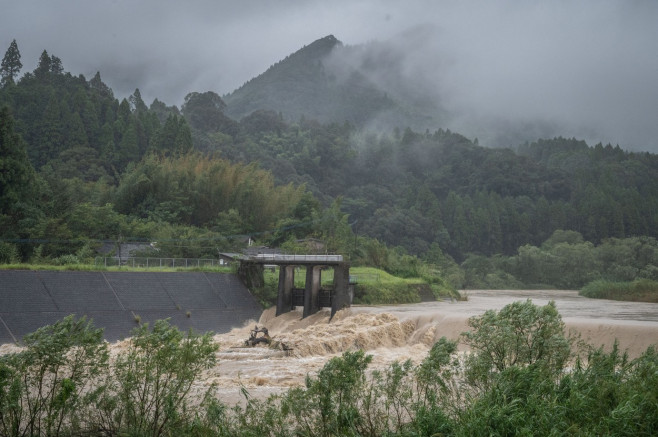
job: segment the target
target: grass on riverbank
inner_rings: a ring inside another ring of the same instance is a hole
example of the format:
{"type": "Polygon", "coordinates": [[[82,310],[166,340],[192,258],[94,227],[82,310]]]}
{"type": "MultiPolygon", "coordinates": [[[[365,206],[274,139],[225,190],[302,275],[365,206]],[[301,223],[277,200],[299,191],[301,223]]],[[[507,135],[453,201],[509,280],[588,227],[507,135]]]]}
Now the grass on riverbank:
{"type": "Polygon", "coordinates": [[[437,299],[446,298],[461,299],[459,293],[447,285],[439,278],[433,281],[421,277],[407,278],[396,277],[380,269],[368,267],[355,267],[350,270],[350,276],[355,280],[354,291],[354,304],[391,304],[420,302],[424,297],[437,299]]]}
{"type": "Polygon", "coordinates": [[[604,280],[599,280],[591,282],[581,289],[579,294],[586,297],[624,301],[649,302],[658,303],[658,281],[646,279],[639,279],[631,282],[616,282],[604,280]]]}

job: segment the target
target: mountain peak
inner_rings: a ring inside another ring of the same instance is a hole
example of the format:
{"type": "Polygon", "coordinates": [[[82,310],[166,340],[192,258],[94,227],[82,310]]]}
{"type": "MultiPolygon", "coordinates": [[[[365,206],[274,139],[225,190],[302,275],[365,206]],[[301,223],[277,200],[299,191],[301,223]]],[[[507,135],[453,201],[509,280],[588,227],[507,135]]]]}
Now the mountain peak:
{"type": "Polygon", "coordinates": [[[365,122],[380,112],[387,111],[395,107],[395,103],[381,90],[366,77],[346,64],[342,71],[337,72],[335,61],[324,62],[331,59],[335,49],[340,50],[343,45],[334,35],[328,35],[305,46],[273,65],[262,74],[249,81],[232,93],[223,97],[227,105],[226,112],[229,116],[238,120],[257,110],[273,111],[282,115],[285,119],[293,121],[299,120],[302,116],[322,122],[335,121],[341,122],[346,121],[357,124],[365,122]]]}
{"type": "Polygon", "coordinates": [[[300,55],[304,57],[324,58],[326,56],[337,46],[342,46],[342,43],[333,35],[328,35],[313,42],[307,46],[305,46],[296,52],[291,55],[291,57],[300,55]]]}

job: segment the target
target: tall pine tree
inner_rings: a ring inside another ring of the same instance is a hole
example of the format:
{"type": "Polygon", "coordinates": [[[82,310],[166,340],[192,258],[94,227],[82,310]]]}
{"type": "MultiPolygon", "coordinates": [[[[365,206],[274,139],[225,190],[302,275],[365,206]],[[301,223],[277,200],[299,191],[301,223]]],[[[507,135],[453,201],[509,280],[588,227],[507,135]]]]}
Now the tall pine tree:
{"type": "Polygon", "coordinates": [[[0,67],[0,85],[4,87],[10,84],[15,83],[14,79],[20,72],[23,67],[21,63],[21,53],[18,49],[18,44],[16,44],[16,40],[13,40],[8,48],[4,58],[2,58],[2,64],[0,67]]]}
{"type": "Polygon", "coordinates": [[[44,80],[48,79],[49,75],[51,71],[52,64],[52,60],[46,50],[43,50],[42,54],[41,54],[37,68],[34,70],[34,74],[37,79],[44,80]]]}
{"type": "Polygon", "coordinates": [[[15,77],[19,74],[22,64],[20,61],[21,55],[15,39],[14,39],[7,50],[1,63],[0,72],[1,79],[0,80],[0,85],[3,87],[15,83],[15,77]]]}

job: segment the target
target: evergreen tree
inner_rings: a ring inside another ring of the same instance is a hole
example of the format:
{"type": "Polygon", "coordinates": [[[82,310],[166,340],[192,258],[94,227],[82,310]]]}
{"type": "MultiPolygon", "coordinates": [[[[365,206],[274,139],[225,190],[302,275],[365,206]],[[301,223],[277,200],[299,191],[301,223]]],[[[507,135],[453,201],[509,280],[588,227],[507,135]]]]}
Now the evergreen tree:
{"type": "Polygon", "coordinates": [[[33,71],[36,78],[41,80],[46,79],[51,71],[52,64],[52,60],[45,49],[40,56],[39,62],[37,68],[33,71]]]}
{"type": "Polygon", "coordinates": [[[165,103],[161,101],[156,98],[151,104],[149,108],[151,113],[155,114],[161,124],[164,124],[167,119],[170,115],[180,115],[180,112],[176,106],[167,107],[165,103]]]}
{"type": "Polygon", "coordinates": [[[97,145],[98,145],[100,158],[104,161],[107,169],[113,168],[117,161],[116,150],[116,145],[114,135],[114,131],[110,123],[106,123],[102,126],[97,145]]]}
{"type": "Polygon", "coordinates": [[[23,187],[28,183],[32,170],[27,156],[25,144],[20,137],[14,130],[14,120],[10,113],[8,108],[5,107],[0,110],[0,214],[5,214],[10,212],[12,205],[20,199],[20,193],[23,187]]]}
{"type": "Polygon", "coordinates": [[[0,74],[1,78],[0,83],[2,87],[15,83],[15,77],[19,74],[22,64],[20,61],[21,56],[15,39],[14,39],[7,50],[1,63],[0,74]]]}
{"type": "Polygon", "coordinates": [[[119,105],[117,115],[117,119],[124,125],[123,128],[127,126],[132,118],[132,113],[129,102],[124,98],[119,105]]]}
{"type": "Polygon", "coordinates": [[[60,58],[55,56],[51,56],[50,61],[50,72],[57,75],[63,73],[63,66],[62,62],[60,58]]]}
{"type": "Polygon", "coordinates": [[[90,87],[103,97],[112,99],[114,98],[112,90],[104,83],[102,82],[101,77],[98,71],[94,76],[89,82],[90,87]]]}
{"type": "Polygon", "coordinates": [[[154,150],[161,152],[179,154],[184,154],[193,149],[193,144],[191,132],[188,124],[184,118],[173,115],[169,115],[164,124],[157,133],[151,145],[154,150]]]}
{"type": "Polygon", "coordinates": [[[124,132],[118,149],[119,159],[119,166],[124,169],[128,164],[128,163],[137,161],[141,158],[138,137],[137,123],[133,121],[128,124],[128,125],[124,132]]]}
{"type": "Polygon", "coordinates": [[[73,110],[79,115],[90,144],[98,148],[97,141],[100,133],[99,114],[97,109],[99,105],[95,105],[96,100],[92,101],[84,89],[79,89],[73,97],[73,110]]]}
{"type": "Polygon", "coordinates": [[[173,148],[177,134],[178,130],[178,126],[177,117],[173,115],[169,115],[152,143],[153,148],[159,151],[163,151],[168,150],[173,148]]]}
{"type": "Polygon", "coordinates": [[[77,112],[69,112],[65,121],[66,144],[63,146],[67,148],[83,146],[88,148],[89,144],[88,137],[81,118],[77,112]]]}
{"type": "Polygon", "coordinates": [[[31,159],[37,169],[39,169],[48,163],[48,161],[56,156],[64,144],[66,135],[63,119],[65,115],[62,102],[60,102],[55,93],[51,93],[47,104],[44,110],[43,115],[37,125],[35,126],[37,134],[32,145],[29,150],[31,159]]]}
{"type": "Polygon", "coordinates": [[[39,214],[35,208],[31,207],[31,202],[36,196],[37,189],[36,174],[28,159],[25,143],[20,136],[14,129],[14,120],[8,108],[4,107],[0,111],[0,237],[18,238],[24,235],[24,230],[20,220],[39,214]]]}
{"type": "Polygon", "coordinates": [[[191,132],[185,118],[179,117],[176,136],[174,142],[174,151],[177,153],[184,154],[192,150],[193,144],[191,132]]]}
{"type": "Polygon", "coordinates": [[[129,102],[136,114],[147,112],[148,109],[141,96],[139,89],[137,88],[133,94],[129,98],[129,102]]]}

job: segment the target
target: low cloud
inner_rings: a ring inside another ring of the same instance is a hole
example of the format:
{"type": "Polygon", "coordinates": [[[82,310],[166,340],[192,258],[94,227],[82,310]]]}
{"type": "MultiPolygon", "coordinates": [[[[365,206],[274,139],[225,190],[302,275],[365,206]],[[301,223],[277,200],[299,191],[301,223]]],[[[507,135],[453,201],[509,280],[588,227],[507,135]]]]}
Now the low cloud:
{"type": "Polygon", "coordinates": [[[4,5],[0,25],[0,50],[16,38],[22,54],[23,72],[34,70],[42,49],[61,58],[66,71],[91,77],[97,70],[118,97],[126,97],[138,87],[148,104],[155,98],[180,106],[188,92],[212,90],[221,95],[230,92],[300,47],[331,33],[347,45],[396,40],[413,43],[398,49],[405,54],[404,73],[410,82],[419,84],[453,114],[446,127],[482,138],[495,138],[505,132],[500,126],[520,126],[528,134],[575,136],[591,142],[616,143],[630,149],[658,151],[658,25],[658,3],[647,0],[607,0],[536,2],[518,1],[447,1],[425,0],[402,2],[387,0],[325,2],[318,0],[237,1],[195,0],[184,2],[168,0],[107,0],[96,2],[81,0],[30,0],[4,5]],[[421,26],[426,35],[415,39],[401,36],[421,26]]]}

